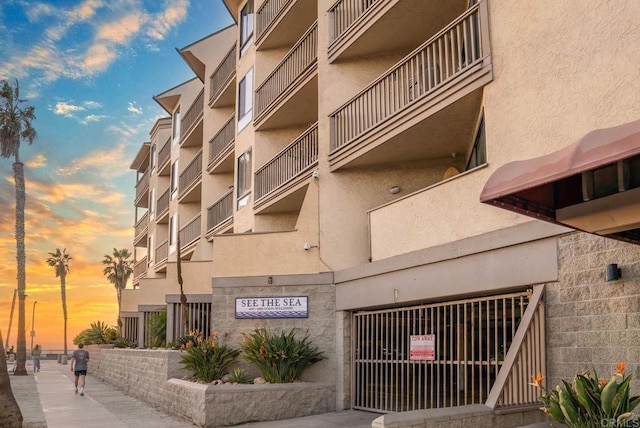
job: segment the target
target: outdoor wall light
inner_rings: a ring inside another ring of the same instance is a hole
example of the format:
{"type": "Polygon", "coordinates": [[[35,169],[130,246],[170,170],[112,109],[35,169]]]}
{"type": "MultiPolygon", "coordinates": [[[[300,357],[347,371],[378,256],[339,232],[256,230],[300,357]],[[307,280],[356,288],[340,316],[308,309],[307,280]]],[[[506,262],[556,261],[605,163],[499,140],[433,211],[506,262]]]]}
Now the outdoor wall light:
{"type": "Polygon", "coordinates": [[[606,282],[615,281],[621,278],[621,270],[618,266],[617,264],[609,264],[606,266],[605,275],[606,282]]]}
{"type": "Polygon", "coordinates": [[[395,185],[389,189],[389,193],[393,194],[397,194],[400,193],[401,189],[401,187],[397,185],[395,185]]]}

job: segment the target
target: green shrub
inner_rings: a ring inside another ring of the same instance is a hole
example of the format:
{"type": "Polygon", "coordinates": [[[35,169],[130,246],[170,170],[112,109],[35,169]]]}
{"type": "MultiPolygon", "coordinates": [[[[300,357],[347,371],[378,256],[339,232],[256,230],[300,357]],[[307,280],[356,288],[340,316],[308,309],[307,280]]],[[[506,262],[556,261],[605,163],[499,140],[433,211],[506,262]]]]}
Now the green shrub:
{"type": "Polygon", "coordinates": [[[309,343],[309,337],[307,333],[302,339],[295,338],[299,329],[293,328],[287,333],[273,334],[264,328],[260,328],[249,334],[243,334],[244,338],[241,348],[243,352],[243,358],[256,367],[264,379],[270,383],[286,383],[298,380],[303,370],[315,363],[324,359],[324,355],[309,343]]]}
{"type": "Polygon", "coordinates": [[[149,348],[155,348],[161,347],[165,346],[166,334],[167,314],[166,309],[160,311],[151,313],[149,317],[149,348]]]}
{"type": "Polygon", "coordinates": [[[196,336],[194,341],[188,341],[186,345],[181,346],[181,351],[187,352],[182,357],[182,364],[185,369],[192,371],[198,380],[209,383],[220,378],[224,375],[227,368],[237,362],[237,358],[240,351],[232,348],[220,342],[216,332],[214,332],[214,336],[205,339],[200,335],[196,336]]]}
{"type": "Polygon", "coordinates": [[[231,374],[230,373],[229,381],[233,383],[238,383],[242,384],[249,383],[252,382],[246,373],[242,368],[235,368],[231,374]]]}
{"type": "MultiPolygon", "coordinates": [[[[189,346],[199,346],[198,339],[202,340],[202,334],[198,331],[190,331],[189,333],[176,339],[176,341],[170,343],[172,349],[178,349],[183,350],[190,344],[189,346]]],[[[214,332],[214,335],[218,333],[214,332]]]]}
{"type": "Polygon", "coordinates": [[[595,370],[576,375],[571,384],[564,380],[554,389],[547,391],[541,384],[544,378],[540,374],[534,378],[533,384],[546,393],[538,399],[545,405],[542,409],[547,414],[555,421],[566,425],[571,428],[634,426],[638,419],[631,411],[640,403],[640,397],[630,397],[630,387],[631,375],[624,377],[625,363],[619,363],[615,374],[609,380],[599,379],[595,370]]]}
{"type": "Polygon", "coordinates": [[[97,321],[90,324],[90,328],[84,330],[73,339],[74,344],[83,343],[86,345],[93,344],[109,344],[115,342],[118,334],[116,328],[101,321],[97,321]]]}

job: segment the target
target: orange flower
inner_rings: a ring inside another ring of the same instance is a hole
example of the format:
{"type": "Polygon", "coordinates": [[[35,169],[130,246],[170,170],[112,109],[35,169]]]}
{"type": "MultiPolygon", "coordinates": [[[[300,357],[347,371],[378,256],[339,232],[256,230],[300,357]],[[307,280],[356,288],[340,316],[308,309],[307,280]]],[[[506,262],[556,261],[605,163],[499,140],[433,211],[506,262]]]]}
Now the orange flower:
{"type": "Polygon", "coordinates": [[[599,385],[601,388],[605,386],[608,382],[608,380],[604,378],[600,378],[599,381],[599,385]]]}
{"type": "Polygon", "coordinates": [[[541,388],[542,381],[544,380],[543,374],[539,373],[534,377],[532,375],[532,377],[533,382],[528,384],[534,386],[537,388],[541,388]]]}
{"type": "Polygon", "coordinates": [[[190,349],[190,347],[191,349],[194,345],[193,341],[189,340],[186,345],[186,348],[190,349]]]}
{"type": "Polygon", "coordinates": [[[213,330],[212,336],[217,337],[219,336],[219,333],[216,329],[214,332],[213,330]]]}
{"type": "Polygon", "coordinates": [[[625,362],[621,362],[616,365],[616,375],[621,376],[623,376],[623,374],[626,368],[626,364],[625,362]]]}

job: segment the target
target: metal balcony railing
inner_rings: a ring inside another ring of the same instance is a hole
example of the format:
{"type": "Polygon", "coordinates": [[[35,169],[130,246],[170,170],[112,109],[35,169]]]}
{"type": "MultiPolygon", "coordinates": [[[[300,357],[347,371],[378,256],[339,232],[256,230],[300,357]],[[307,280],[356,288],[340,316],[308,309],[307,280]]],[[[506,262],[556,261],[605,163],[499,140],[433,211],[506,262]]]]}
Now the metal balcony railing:
{"type": "Polygon", "coordinates": [[[149,186],[149,172],[145,170],[145,173],[141,176],[136,184],[136,198],[135,196],[136,202],[141,197],[148,188],[149,186]]]}
{"type": "Polygon", "coordinates": [[[170,142],[172,138],[169,138],[162,147],[158,153],[158,166],[159,170],[170,158],[171,148],[170,142]]]}
{"type": "Polygon", "coordinates": [[[157,203],[157,217],[161,217],[169,208],[170,196],[170,189],[168,189],[158,198],[157,203]]]}
{"type": "Polygon", "coordinates": [[[233,209],[233,189],[229,189],[229,191],[207,209],[207,231],[210,231],[214,229],[219,225],[223,223],[227,220],[232,217],[233,209]]]}
{"type": "Polygon", "coordinates": [[[209,142],[209,165],[235,141],[235,114],[233,114],[213,138],[209,142]]]}
{"type": "Polygon", "coordinates": [[[183,117],[181,121],[181,140],[190,133],[200,119],[202,118],[204,106],[204,89],[202,89],[196,98],[183,117]]]}
{"type": "Polygon", "coordinates": [[[133,280],[137,280],[142,277],[146,276],[147,270],[147,257],[145,256],[134,265],[133,274],[133,280]]]}
{"type": "Polygon", "coordinates": [[[148,228],[148,224],[149,214],[150,213],[146,212],[145,213],[138,221],[135,225],[135,233],[134,231],[135,240],[137,241],[140,236],[146,232],[148,228]]]}
{"type": "Polygon", "coordinates": [[[330,43],[337,39],[357,20],[379,0],[339,0],[329,9],[330,25],[330,43]]]}
{"type": "Polygon", "coordinates": [[[317,62],[317,32],[317,21],[308,30],[273,71],[255,91],[256,107],[256,117],[258,117],[263,111],[277,100],[288,88],[293,86],[297,83],[297,79],[311,66],[317,62]]]}
{"type": "Polygon", "coordinates": [[[199,213],[197,216],[193,218],[190,222],[179,231],[180,245],[181,243],[181,250],[201,237],[201,226],[200,222],[201,216],[199,213]]]}
{"type": "Polygon", "coordinates": [[[220,64],[210,77],[210,93],[209,102],[210,104],[220,95],[227,84],[233,77],[236,73],[236,51],[237,47],[235,43],[220,64]]]}
{"type": "Polygon", "coordinates": [[[295,140],[255,173],[255,181],[256,201],[295,178],[305,171],[317,164],[318,158],[318,127],[316,123],[295,140]]]}
{"type": "Polygon", "coordinates": [[[183,196],[186,191],[190,186],[201,178],[202,172],[202,148],[187,166],[184,171],[180,174],[179,179],[179,197],[183,196]]]}
{"type": "Polygon", "coordinates": [[[163,262],[168,259],[168,241],[166,240],[155,248],[155,264],[159,264],[163,262]]]}
{"type": "Polygon", "coordinates": [[[481,19],[480,6],[486,8],[486,2],[483,1],[469,9],[462,15],[402,60],[390,70],[330,115],[331,125],[331,151],[335,150],[350,143],[357,137],[391,117],[456,78],[466,73],[472,65],[481,61],[489,53],[488,40],[482,39],[483,27],[488,24],[481,19]]]}
{"type": "Polygon", "coordinates": [[[256,39],[260,39],[262,35],[271,25],[281,13],[293,0],[265,0],[256,13],[256,39]]]}

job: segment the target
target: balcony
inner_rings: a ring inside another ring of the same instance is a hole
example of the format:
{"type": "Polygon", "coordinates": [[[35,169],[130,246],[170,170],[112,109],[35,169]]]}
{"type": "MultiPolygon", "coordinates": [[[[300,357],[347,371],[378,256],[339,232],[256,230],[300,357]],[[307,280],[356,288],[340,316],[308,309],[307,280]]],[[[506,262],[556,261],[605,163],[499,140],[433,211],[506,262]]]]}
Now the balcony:
{"type": "Polygon", "coordinates": [[[158,175],[165,176],[170,174],[170,167],[171,143],[171,138],[169,137],[162,147],[158,153],[158,175]]]}
{"type": "Polygon", "coordinates": [[[233,152],[234,154],[235,128],[235,115],[232,115],[213,138],[209,142],[209,157],[207,169],[209,173],[213,173],[232,172],[234,167],[233,152]]]}
{"type": "Polygon", "coordinates": [[[470,9],[424,43],[366,88],[330,115],[331,129],[331,148],[329,159],[332,172],[347,165],[360,166],[423,159],[445,158],[454,153],[466,153],[471,135],[482,104],[482,88],[492,80],[488,25],[486,18],[486,2],[482,1],[470,9]]]}
{"type": "Polygon", "coordinates": [[[184,147],[201,146],[203,141],[202,121],[204,105],[204,89],[202,89],[181,120],[181,124],[180,147],[184,147]]]}
{"type": "Polygon", "coordinates": [[[300,37],[317,19],[317,0],[265,0],[256,13],[256,38],[255,42],[257,50],[284,47],[293,45],[300,37]]]}
{"type": "Polygon", "coordinates": [[[180,229],[179,234],[180,243],[181,251],[183,257],[194,249],[196,244],[200,238],[201,234],[201,216],[202,215],[198,214],[182,228],[180,229]]]}
{"type": "Polygon", "coordinates": [[[162,265],[167,263],[168,257],[168,240],[166,240],[156,247],[155,252],[155,266],[158,270],[162,265]]]}
{"type": "Polygon", "coordinates": [[[236,66],[236,51],[237,47],[235,43],[220,64],[210,77],[210,89],[209,106],[214,107],[224,107],[234,105],[235,101],[235,88],[236,66]]]}
{"type": "Polygon", "coordinates": [[[207,238],[226,229],[232,224],[233,218],[233,189],[229,189],[224,195],[210,206],[207,210],[207,238]]]}
{"type": "Polygon", "coordinates": [[[149,171],[145,171],[145,172],[139,179],[135,187],[136,187],[135,206],[140,207],[148,208],[149,181],[149,171]]]}
{"type": "Polygon", "coordinates": [[[330,39],[328,49],[329,62],[369,57],[391,52],[410,52],[424,40],[429,38],[440,29],[444,27],[467,9],[468,0],[452,0],[444,2],[388,0],[339,0],[328,10],[330,39]],[[398,31],[400,25],[402,30],[398,31]]]}
{"type": "Polygon", "coordinates": [[[318,163],[318,127],[316,123],[285,148],[266,164],[255,172],[255,197],[254,208],[262,213],[271,212],[285,212],[298,211],[304,197],[307,181],[312,176],[312,170],[318,163]]]}
{"type": "Polygon", "coordinates": [[[133,270],[133,284],[137,284],[141,278],[143,278],[147,276],[148,263],[147,262],[147,257],[145,256],[140,260],[135,263],[133,270]]]}
{"type": "Polygon", "coordinates": [[[314,23],[267,78],[262,82],[255,92],[255,106],[256,112],[254,123],[255,129],[271,129],[280,128],[307,123],[313,123],[317,121],[317,40],[318,36],[317,23],[314,23]]]}
{"type": "Polygon", "coordinates": [[[145,213],[138,221],[135,225],[134,240],[134,246],[146,246],[146,241],[148,229],[149,219],[149,213],[145,211],[145,213]]]}
{"type": "Polygon", "coordinates": [[[201,195],[202,163],[202,148],[191,161],[180,175],[179,178],[179,191],[178,200],[181,202],[192,202],[201,200],[201,195]]]}
{"type": "Polygon", "coordinates": [[[170,194],[170,189],[167,189],[157,200],[157,205],[156,223],[167,223],[168,219],[169,210],[170,194]]]}

